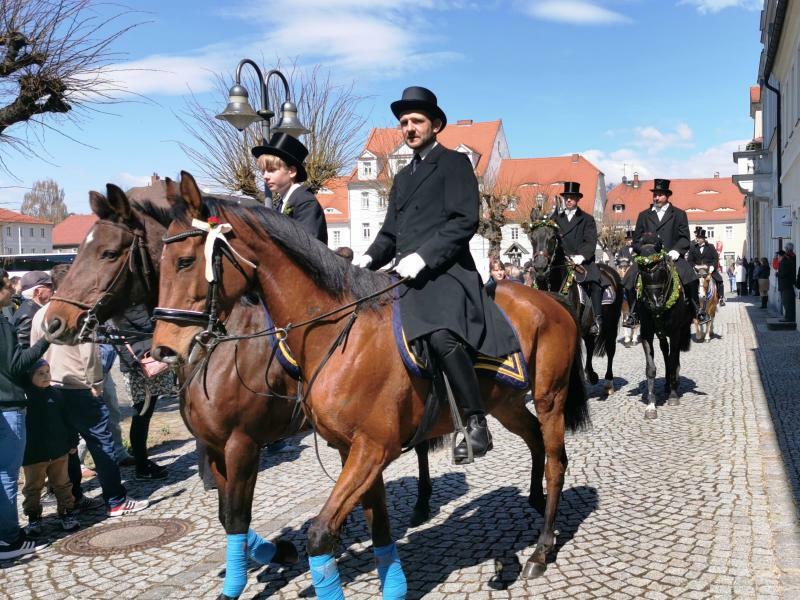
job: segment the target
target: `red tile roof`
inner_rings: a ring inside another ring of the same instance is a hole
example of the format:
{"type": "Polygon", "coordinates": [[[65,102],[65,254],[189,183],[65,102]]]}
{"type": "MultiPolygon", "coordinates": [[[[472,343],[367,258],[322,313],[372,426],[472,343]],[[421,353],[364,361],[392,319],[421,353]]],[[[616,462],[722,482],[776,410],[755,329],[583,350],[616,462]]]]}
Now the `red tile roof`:
{"type": "MultiPolygon", "coordinates": [[[[744,205],[744,196],[729,177],[710,178],[671,180],[670,188],[673,192],[670,201],[677,207],[686,211],[690,222],[736,221],[745,222],[746,212],[744,205]]],[[[640,212],[650,207],[652,203],[652,180],[642,180],[639,189],[621,183],[608,192],[604,220],[612,222],[630,221],[633,227],[640,212]],[[624,205],[624,212],[615,213],[613,207],[616,203],[624,205]]]]}
{"type": "Polygon", "coordinates": [[[317,192],[316,196],[325,213],[325,219],[328,224],[336,224],[347,223],[349,220],[349,208],[347,184],[350,178],[347,176],[332,179],[326,183],[324,187],[317,192]],[[329,212],[325,209],[331,209],[336,212],[329,212]]]}
{"type": "Polygon", "coordinates": [[[53,232],[53,245],[55,248],[62,247],[77,247],[82,243],[91,228],[98,218],[95,214],[83,215],[76,215],[74,214],[69,216],[63,221],[54,227],[53,232]]]}
{"type": "MultiPolygon", "coordinates": [[[[501,120],[482,122],[476,123],[470,120],[461,120],[449,124],[437,138],[437,141],[447,148],[455,149],[463,144],[480,155],[476,170],[477,175],[481,176],[485,173],[492,150],[502,124],[501,120]]],[[[401,144],[403,139],[401,131],[397,128],[373,128],[368,137],[365,149],[383,160],[401,144]]],[[[352,180],[357,180],[357,168],[353,174],[352,180]]]]}
{"type": "Polygon", "coordinates": [[[34,217],[22,214],[15,211],[0,208],[0,222],[9,223],[41,224],[53,225],[51,222],[34,217]]]}
{"type": "Polygon", "coordinates": [[[584,199],[581,203],[583,210],[591,214],[594,207],[592,203],[596,192],[600,170],[581,155],[541,158],[505,159],[501,162],[495,186],[500,194],[510,194],[518,198],[517,211],[507,211],[506,216],[510,221],[519,222],[529,219],[531,210],[536,204],[536,196],[541,193],[548,199],[549,207],[552,207],[552,199],[562,191],[564,181],[576,181],[580,184],[584,199]]]}

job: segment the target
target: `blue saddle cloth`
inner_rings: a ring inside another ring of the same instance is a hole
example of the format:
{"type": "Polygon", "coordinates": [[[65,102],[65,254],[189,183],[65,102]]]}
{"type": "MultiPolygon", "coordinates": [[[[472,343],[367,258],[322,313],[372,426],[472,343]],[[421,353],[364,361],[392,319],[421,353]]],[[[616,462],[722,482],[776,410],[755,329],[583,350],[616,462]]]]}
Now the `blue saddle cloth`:
{"type": "MultiPolygon", "coordinates": [[[[301,376],[301,371],[299,365],[292,355],[290,350],[284,339],[280,340],[275,336],[269,336],[271,348],[280,364],[289,376],[296,380],[300,380],[301,376]]],[[[274,323],[266,307],[262,304],[265,313],[266,329],[274,329],[274,323]]]]}
{"type": "MultiPolygon", "coordinates": [[[[515,389],[524,390],[530,388],[530,380],[525,360],[521,352],[517,352],[505,357],[499,358],[479,354],[474,366],[478,376],[493,379],[497,382],[515,389]]],[[[394,300],[392,306],[392,326],[397,348],[406,367],[413,376],[430,379],[430,375],[410,348],[403,329],[399,301],[399,287],[393,290],[394,300]]],[[[504,318],[509,319],[498,305],[500,311],[504,318]]]]}

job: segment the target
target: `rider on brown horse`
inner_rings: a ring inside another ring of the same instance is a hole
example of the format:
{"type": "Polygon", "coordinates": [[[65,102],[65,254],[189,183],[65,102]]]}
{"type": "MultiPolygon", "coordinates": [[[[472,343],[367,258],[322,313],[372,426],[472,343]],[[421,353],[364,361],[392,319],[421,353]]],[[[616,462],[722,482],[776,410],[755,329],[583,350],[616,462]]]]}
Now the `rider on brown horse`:
{"type": "Polygon", "coordinates": [[[600,271],[595,261],[595,250],[597,243],[597,229],[593,215],[586,213],[578,207],[578,202],[583,195],[580,191],[580,183],[567,181],[564,185],[564,190],[561,195],[565,203],[564,210],[553,217],[560,230],[564,252],[574,264],[582,267],[585,271],[585,277],[579,282],[590,296],[594,315],[594,324],[590,330],[591,334],[598,334],[602,328],[602,291],[600,275],[600,271]]]}
{"type": "MultiPolygon", "coordinates": [[[[513,330],[486,293],[470,252],[469,241],[477,231],[479,219],[479,197],[477,181],[471,163],[464,154],[445,148],[437,143],[436,136],[446,125],[447,120],[433,92],[421,87],[411,87],[404,90],[402,99],[391,104],[391,109],[400,122],[405,142],[414,153],[413,161],[396,174],[391,190],[385,221],[374,242],[354,264],[375,270],[395,259],[395,272],[409,280],[401,293],[400,305],[404,329],[408,341],[425,338],[447,377],[467,419],[467,432],[475,457],[483,456],[492,446],[473,363],[475,352],[496,357],[505,356],[520,349],[513,330]]],[[[455,449],[456,462],[467,460],[468,454],[466,440],[455,449]]]]}
{"type": "Polygon", "coordinates": [[[706,231],[701,227],[697,227],[695,231],[695,236],[696,242],[692,247],[689,253],[688,258],[689,263],[695,266],[704,265],[708,266],[711,276],[715,283],[717,288],[717,294],[720,306],[725,306],[724,291],[724,283],[719,268],[719,255],[717,251],[713,246],[706,243],[706,231]]]}

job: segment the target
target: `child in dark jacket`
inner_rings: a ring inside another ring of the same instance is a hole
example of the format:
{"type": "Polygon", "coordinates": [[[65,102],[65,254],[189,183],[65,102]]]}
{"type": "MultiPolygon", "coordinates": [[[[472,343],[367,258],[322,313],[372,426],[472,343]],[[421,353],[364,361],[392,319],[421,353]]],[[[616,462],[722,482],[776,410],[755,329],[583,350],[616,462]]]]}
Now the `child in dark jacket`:
{"type": "Polygon", "coordinates": [[[71,531],[81,526],[73,514],[74,500],[71,490],[72,486],[68,473],[68,453],[73,450],[72,436],[62,417],[63,401],[58,390],[50,385],[50,366],[43,358],[35,364],[31,371],[31,385],[26,391],[29,403],[26,422],[27,441],[23,461],[23,468],[25,477],[23,510],[30,522],[25,528],[25,533],[33,538],[41,533],[42,514],[41,493],[47,477],[57,500],[57,511],[64,531],[71,531]]]}

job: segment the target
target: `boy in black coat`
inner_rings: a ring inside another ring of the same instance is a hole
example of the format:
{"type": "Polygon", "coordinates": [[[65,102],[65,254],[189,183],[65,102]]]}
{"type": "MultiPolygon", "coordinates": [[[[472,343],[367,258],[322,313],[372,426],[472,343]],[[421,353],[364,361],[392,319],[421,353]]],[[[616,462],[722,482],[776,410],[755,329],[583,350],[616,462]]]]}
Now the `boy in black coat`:
{"type": "Polygon", "coordinates": [[[58,390],[50,385],[50,367],[46,360],[40,359],[31,370],[31,385],[26,391],[29,403],[27,411],[26,426],[27,441],[23,461],[23,468],[25,477],[23,510],[30,521],[24,532],[33,538],[41,533],[42,512],[41,495],[47,477],[57,500],[57,511],[64,531],[76,530],[80,525],[73,515],[74,499],[71,489],[72,484],[68,474],[68,453],[73,450],[72,436],[62,417],[63,401],[58,390]]]}

